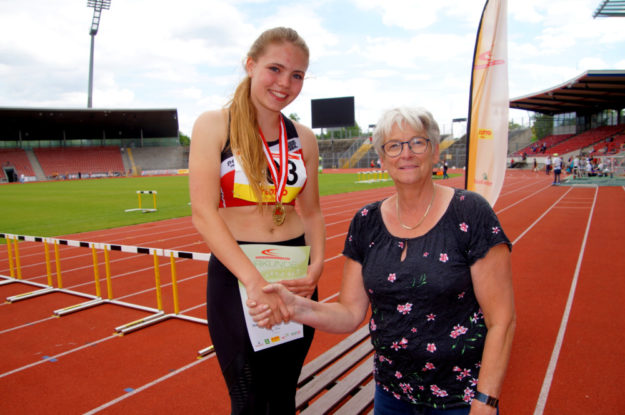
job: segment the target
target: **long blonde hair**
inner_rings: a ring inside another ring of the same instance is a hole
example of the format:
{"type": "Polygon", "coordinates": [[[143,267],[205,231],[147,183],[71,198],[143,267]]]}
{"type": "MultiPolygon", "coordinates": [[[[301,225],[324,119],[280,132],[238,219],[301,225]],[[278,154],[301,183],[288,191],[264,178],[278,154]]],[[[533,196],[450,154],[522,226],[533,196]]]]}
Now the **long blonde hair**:
{"type": "MultiPolygon", "coordinates": [[[[229,129],[230,145],[233,153],[238,159],[247,177],[252,191],[261,205],[263,191],[268,185],[266,173],[267,163],[260,138],[256,110],[252,102],[250,93],[251,87],[251,78],[247,74],[236,89],[233,97],[228,105],[230,118],[229,129]]],[[[305,42],[294,29],[283,27],[277,27],[263,32],[252,45],[246,57],[256,61],[266,52],[268,45],[288,42],[298,47],[309,57],[309,50],[305,42]]]]}

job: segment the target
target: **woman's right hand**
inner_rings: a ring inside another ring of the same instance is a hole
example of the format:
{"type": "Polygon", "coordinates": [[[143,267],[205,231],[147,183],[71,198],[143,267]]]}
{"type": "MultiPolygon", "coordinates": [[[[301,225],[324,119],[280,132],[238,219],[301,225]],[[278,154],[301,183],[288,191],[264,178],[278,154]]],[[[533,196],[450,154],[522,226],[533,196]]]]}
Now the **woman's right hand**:
{"type": "MultiPolygon", "coordinates": [[[[263,325],[259,324],[260,327],[270,328],[275,325],[290,321],[290,314],[288,309],[283,300],[283,297],[275,290],[266,288],[273,285],[251,284],[246,288],[248,298],[246,303],[250,309],[250,314],[258,324],[257,315],[262,314],[263,325]]],[[[284,289],[287,293],[289,291],[284,289]]]]}

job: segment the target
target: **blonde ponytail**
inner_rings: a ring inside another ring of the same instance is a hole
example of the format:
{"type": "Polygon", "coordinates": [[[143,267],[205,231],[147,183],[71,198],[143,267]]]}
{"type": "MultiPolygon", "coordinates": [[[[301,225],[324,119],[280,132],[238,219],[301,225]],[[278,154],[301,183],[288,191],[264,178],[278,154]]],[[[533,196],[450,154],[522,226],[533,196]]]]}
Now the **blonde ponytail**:
{"type": "Polygon", "coordinates": [[[262,197],[263,191],[268,185],[266,172],[267,164],[263,150],[256,117],[256,111],[251,100],[250,93],[251,79],[247,76],[239,85],[230,104],[230,143],[234,157],[236,156],[244,171],[248,179],[250,187],[257,200],[259,200],[259,205],[262,205],[262,197]]]}

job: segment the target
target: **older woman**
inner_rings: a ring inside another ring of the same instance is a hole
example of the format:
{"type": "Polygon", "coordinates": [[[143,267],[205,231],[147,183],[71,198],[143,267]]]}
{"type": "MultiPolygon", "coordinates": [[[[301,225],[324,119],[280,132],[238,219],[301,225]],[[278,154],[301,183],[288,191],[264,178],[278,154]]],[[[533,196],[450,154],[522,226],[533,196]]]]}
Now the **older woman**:
{"type": "MultiPolygon", "coordinates": [[[[348,332],[358,328],[371,304],[370,332],[375,351],[375,414],[495,414],[509,357],[515,324],[515,315],[510,262],[510,244],[489,204],[479,194],[437,185],[432,181],[432,169],[439,156],[439,128],[429,112],[419,108],[397,108],[385,112],[378,123],[373,138],[375,147],[396,188],[396,194],[384,200],[371,203],[358,211],[352,221],[343,252],[346,257],[342,286],[338,302],[322,304],[294,295],[278,285],[266,286],[266,292],[279,292],[293,319],[326,331],[348,332]]],[[[250,311],[260,326],[268,326],[270,310],[260,303],[249,302],[250,311]]]]}

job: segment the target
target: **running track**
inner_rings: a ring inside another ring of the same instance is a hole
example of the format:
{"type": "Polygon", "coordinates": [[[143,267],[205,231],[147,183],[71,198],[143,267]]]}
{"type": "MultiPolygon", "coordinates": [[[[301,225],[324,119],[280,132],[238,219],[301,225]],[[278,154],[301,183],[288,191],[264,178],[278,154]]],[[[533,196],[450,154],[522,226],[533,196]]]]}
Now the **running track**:
{"type": "MultiPolygon", "coordinates": [[[[509,172],[495,209],[510,240],[514,243],[512,261],[518,320],[511,361],[502,396],[501,414],[615,414],[622,413],[622,378],[625,371],[625,270],[625,187],[552,187],[550,178],[542,173],[509,172]]],[[[197,360],[197,352],[211,344],[206,325],[173,318],[121,337],[115,334],[114,328],[146,316],[145,312],[108,303],[57,318],[52,312],[85,301],[80,297],[58,292],[0,306],[0,414],[113,414],[230,413],[227,392],[214,355],[197,360]]],[[[327,242],[325,271],[320,283],[320,298],[332,301],[340,285],[343,241],[352,215],[365,203],[390,196],[392,188],[323,197],[321,201],[326,224],[327,242]]],[[[199,252],[207,252],[189,217],[116,229],[63,236],[68,239],[199,252]]],[[[111,252],[111,270],[114,299],[153,308],[157,307],[151,256],[111,252]]],[[[177,265],[181,314],[204,319],[205,262],[178,258],[177,265]]],[[[96,294],[90,249],[61,246],[63,288],[96,294]]],[[[46,284],[43,244],[21,242],[19,248],[24,280],[46,284]]],[[[160,264],[164,310],[173,313],[169,261],[162,257],[160,264]]],[[[317,332],[308,360],[315,357],[345,337],[317,332]]],[[[23,283],[0,284],[1,299],[36,289],[23,283]]],[[[10,275],[6,247],[0,246],[0,275],[10,275]]],[[[439,182],[454,187],[463,187],[463,177],[439,182]]],[[[104,279],[103,257],[100,253],[100,277],[104,279]]]]}

